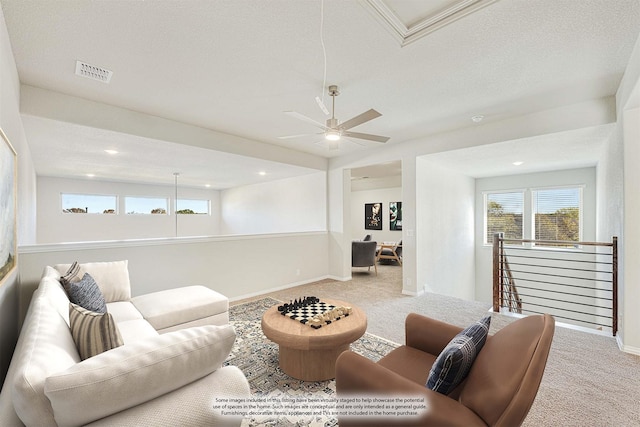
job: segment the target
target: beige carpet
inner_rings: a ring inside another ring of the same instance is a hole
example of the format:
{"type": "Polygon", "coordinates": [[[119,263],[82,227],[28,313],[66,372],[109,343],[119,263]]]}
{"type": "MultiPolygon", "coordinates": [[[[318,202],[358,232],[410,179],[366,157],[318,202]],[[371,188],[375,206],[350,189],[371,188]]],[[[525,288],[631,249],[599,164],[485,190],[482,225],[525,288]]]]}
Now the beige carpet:
{"type": "MultiPolygon", "coordinates": [[[[640,357],[621,352],[613,338],[556,326],[554,339],[546,370],[536,399],[524,424],[529,427],[538,426],[640,426],[640,357]]],[[[377,278],[374,272],[368,273],[366,269],[354,269],[353,280],[346,282],[326,280],[268,294],[268,296],[284,301],[310,295],[347,301],[362,308],[368,315],[368,332],[401,344],[404,340],[404,319],[408,313],[415,312],[461,326],[465,326],[485,315],[490,308],[489,304],[458,299],[435,294],[427,294],[417,297],[401,295],[402,269],[395,265],[379,265],[377,278]]],[[[494,313],[490,333],[494,333],[514,319],[494,313]]]]}

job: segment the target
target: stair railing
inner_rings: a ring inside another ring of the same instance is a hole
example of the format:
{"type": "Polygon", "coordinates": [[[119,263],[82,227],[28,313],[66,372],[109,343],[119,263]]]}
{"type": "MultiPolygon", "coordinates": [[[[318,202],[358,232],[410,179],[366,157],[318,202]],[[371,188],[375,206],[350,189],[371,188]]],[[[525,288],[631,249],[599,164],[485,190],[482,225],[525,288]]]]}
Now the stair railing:
{"type": "Polygon", "coordinates": [[[493,243],[493,310],[522,314],[548,313],[567,323],[600,330],[610,330],[613,336],[617,334],[618,300],[617,278],[618,274],[617,237],[613,237],[611,243],[593,242],[579,242],[521,239],[505,239],[501,233],[495,233],[493,243]]]}

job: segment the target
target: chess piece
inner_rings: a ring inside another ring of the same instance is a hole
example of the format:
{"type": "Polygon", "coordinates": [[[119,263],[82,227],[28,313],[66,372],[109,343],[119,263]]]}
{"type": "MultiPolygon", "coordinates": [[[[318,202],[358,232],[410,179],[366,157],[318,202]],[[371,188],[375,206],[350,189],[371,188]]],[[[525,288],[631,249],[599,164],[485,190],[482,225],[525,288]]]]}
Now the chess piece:
{"type": "Polygon", "coordinates": [[[312,327],[318,328],[321,327],[322,323],[322,321],[316,317],[313,317],[313,318],[309,320],[308,324],[312,327]]]}

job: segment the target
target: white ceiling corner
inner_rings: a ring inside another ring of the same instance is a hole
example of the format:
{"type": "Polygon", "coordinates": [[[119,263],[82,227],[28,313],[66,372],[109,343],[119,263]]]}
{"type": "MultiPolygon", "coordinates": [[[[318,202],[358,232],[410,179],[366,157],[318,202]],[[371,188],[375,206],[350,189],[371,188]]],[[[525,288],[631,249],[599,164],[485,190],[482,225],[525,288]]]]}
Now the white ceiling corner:
{"type": "Polygon", "coordinates": [[[362,4],[386,27],[401,46],[406,46],[447,25],[494,2],[498,0],[451,0],[425,1],[415,0],[411,1],[403,0],[362,0],[362,4]]]}

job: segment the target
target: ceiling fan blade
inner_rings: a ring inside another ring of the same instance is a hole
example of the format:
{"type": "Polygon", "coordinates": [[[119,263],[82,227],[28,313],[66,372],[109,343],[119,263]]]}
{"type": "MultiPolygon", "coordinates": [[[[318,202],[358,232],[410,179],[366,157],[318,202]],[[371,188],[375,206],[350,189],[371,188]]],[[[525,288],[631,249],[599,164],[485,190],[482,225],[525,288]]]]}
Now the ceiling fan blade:
{"type": "Polygon", "coordinates": [[[347,131],[343,132],[343,136],[362,139],[378,142],[383,143],[387,142],[390,138],[391,137],[388,137],[376,135],[354,132],[347,131]]]}
{"type": "Polygon", "coordinates": [[[308,117],[296,112],[292,111],[285,111],[284,113],[289,116],[306,122],[318,127],[323,130],[325,130],[328,128],[323,124],[318,122],[308,117]]]}
{"type": "Polygon", "coordinates": [[[293,135],[279,136],[276,138],[281,139],[291,139],[295,138],[309,136],[316,135],[318,134],[296,134],[298,135],[293,135]]]}
{"type": "Polygon", "coordinates": [[[381,116],[382,114],[373,109],[367,111],[346,121],[338,126],[342,129],[347,130],[354,127],[381,116]]]}

